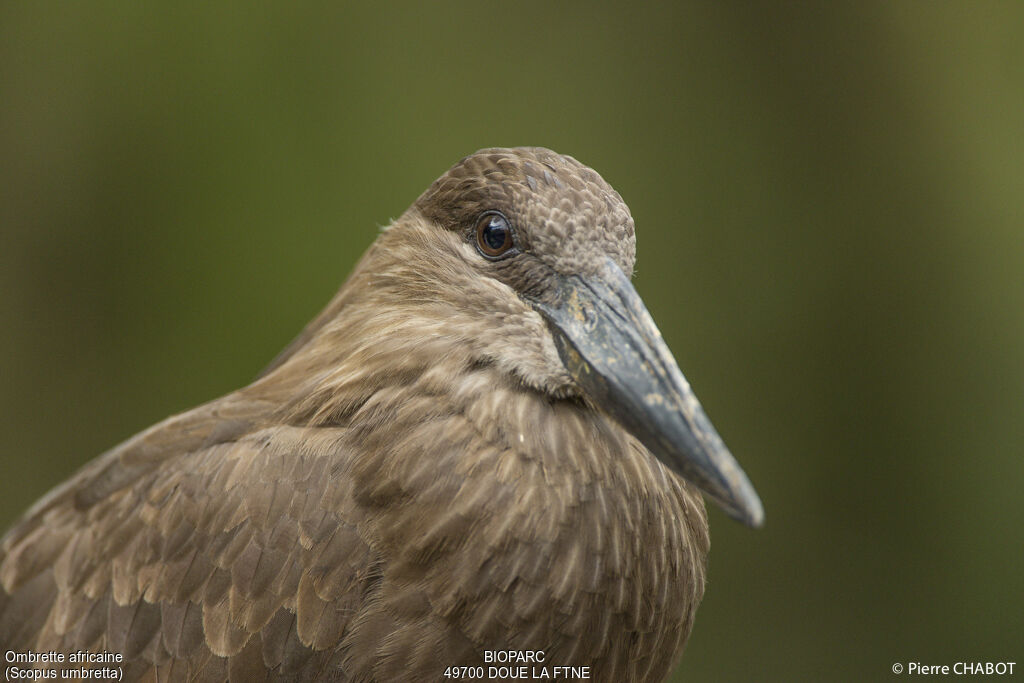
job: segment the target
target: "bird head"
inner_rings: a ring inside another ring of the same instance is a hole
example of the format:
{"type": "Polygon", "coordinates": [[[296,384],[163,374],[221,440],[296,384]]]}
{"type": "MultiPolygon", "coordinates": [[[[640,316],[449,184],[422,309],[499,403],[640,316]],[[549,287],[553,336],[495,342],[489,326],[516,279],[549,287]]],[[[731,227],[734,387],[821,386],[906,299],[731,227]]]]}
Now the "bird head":
{"type": "Polygon", "coordinates": [[[410,347],[444,339],[448,343],[442,355],[462,354],[463,362],[493,365],[524,386],[555,399],[579,399],[616,420],[669,469],[695,485],[733,517],[753,527],[763,523],[763,509],[755,490],[709,421],[630,280],[635,260],[634,221],[620,195],[593,170],[573,159],[542,148],[485,149],[463,159],[433,183],[402,217],[387,228],[353,275],[374,298],[368,309],[394,311],[388,323],[391,332],[405,319],[410,347]]]}

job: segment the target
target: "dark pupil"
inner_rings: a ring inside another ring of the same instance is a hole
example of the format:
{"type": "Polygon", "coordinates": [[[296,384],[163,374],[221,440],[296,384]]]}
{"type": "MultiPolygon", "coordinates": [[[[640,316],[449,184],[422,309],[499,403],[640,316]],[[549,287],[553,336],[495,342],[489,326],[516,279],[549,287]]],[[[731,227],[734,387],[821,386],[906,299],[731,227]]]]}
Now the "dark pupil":
{"type": "Polygon", "coordinates": [[[506,244],[508,236],[508,229],[504,221],[500,217],[494,216],[490,221],[483,231],[483,237],[488,247],[496,251],[502,249],[506,244]]]}

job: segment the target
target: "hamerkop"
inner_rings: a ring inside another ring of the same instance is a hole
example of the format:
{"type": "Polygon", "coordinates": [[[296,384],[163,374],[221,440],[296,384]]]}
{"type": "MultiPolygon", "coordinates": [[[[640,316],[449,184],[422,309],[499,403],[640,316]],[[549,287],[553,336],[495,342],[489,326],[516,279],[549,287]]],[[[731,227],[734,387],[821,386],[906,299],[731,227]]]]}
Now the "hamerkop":
{"type": "Polygon", "coordinates": [[[597,173],[573,159],[541,148],[485,149],[459,161],[379,236],[335,298],[265,372],[247,387],[153,426],[91,462],[39,501],[4,537],[0,554],[0,650],[66,653],[65,666],[70,652],[119,653],[125,680],[239,680],[435,681],[453,677],[449,666],[475,666],[460,677],[495,678],[491,665],[541,657],[550,677],[581,677],[612,682],[662,680],[680,656],[704,590],[708,531],[701,491],[737,519],[756,527],[764,518],[758,497],[702,410],[630,280],[635,258],[634,222],[621,198],[597,173]]]}

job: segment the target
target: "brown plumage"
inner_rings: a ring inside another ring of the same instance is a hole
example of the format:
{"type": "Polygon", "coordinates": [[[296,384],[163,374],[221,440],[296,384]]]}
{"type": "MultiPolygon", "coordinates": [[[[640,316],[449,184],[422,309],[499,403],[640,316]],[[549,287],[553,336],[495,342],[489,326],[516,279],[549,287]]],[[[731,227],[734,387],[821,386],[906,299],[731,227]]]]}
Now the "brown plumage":
{"type": "Polygon", "coordinates": [[[593,681],[660,681],[679,658],[703,593],[708,531],[700,487],[735,516],[755,526],[762,520],[758,499],[701,410],[627,279],[634,262],[633,220],[618,194],[589,167],[540,148],[482,150],[451,168],[377,239],[333,301],[253,384],[161,423],[97,458],[38,502],[4,537],[0,553],[0,650],[121,652],[127,680],[440,680],[450,665],[482,665],[487,650],[544,650],[547,666],[589,666],[593,681]]]}

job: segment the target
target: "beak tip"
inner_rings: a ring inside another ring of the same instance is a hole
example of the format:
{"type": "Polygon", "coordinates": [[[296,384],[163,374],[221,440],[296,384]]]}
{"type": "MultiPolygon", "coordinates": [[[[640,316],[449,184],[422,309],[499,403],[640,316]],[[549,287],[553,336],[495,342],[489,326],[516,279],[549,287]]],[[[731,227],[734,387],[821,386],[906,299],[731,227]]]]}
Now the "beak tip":
{"type": "Polygon", "coordinates": [[[748,485],[741,495],[737,496],[735,506],[731,512],[733,517],[748,527],[754,529],[762,528],[765,518],[763,505],[759,497],[752,487],[748,485]]]}
{"type": "Polygon", "coordinates": [[[719,455],[717,464],[719,473],[725,475],[717,482],[718,486],[703,490],[715,503],[732,518],[750,528],[757,529],[763,526],[765,519],[764,507],[758,494],[743,471],[727,451],[719,455]]]}
{"type": "Polygon", "coordinates": [[[763,526],[765,518],[763,508],[759,500],[757,500],[757,505],[748,510],[742,520],[745,525],[753,529],[758,529],[763,526]]]}

